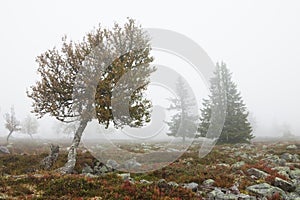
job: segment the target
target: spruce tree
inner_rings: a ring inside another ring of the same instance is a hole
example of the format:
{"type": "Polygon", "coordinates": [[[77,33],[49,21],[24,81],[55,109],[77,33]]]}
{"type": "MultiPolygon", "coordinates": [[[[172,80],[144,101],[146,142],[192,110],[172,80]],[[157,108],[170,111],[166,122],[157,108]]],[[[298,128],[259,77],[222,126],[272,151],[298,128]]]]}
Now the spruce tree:
{"type": "Polygon", "coordinates": [[[210,90],[211,94],[208,99],[204,99],[203,107],[201,110],[200,125],[198,130],[201,136],[206,136],[207,133],[210,126],[214,126],[213,120],[217,120],[218,116],[220,116],[222,111],[222,107],[226,108],[225,112],[225,119],[223,128],[220,136],[217,142],[218,144],[227,143],[248,143],[255,137],[251,134],[252,128],[248,118],[249,113],[242,99],[241,94],[237,89],[237,85],[232,81],[232,75],[229,71],[225,63],[218,64],[217,62],[216,71],[214,72],[214,76],[211,80],[211,85],[210,90]],[[212,116],[212,110],[216,110],[215,111],[214,116],[212,116]]]}
{"type": "Polygon", "coordinates": [[[170,99],[171,103],[171,105],[168,109],[168,110],[177,111],[177,113],[172,116],[171,120],[167,123],[169,127],[169,133],[166,134],[169,136],[182,137],[183,141],[185,141],[186,137],[191,138],[195,137],[196,131],[197,131],[197,127],[196,122],[198,117],[193,113],[193,107],[195,104],[195,102],[191,95],[190,89],[183,79],[180,76],[177,80],[176,85],[176,92],[178,96],[177,98],[172,98],[170,99]]]}

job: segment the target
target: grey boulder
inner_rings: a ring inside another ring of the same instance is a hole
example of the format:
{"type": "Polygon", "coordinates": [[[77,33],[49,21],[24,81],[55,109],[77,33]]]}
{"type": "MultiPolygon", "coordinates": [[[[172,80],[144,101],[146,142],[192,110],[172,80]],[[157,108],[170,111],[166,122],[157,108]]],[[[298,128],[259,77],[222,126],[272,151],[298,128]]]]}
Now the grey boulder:
{"type": "Polygon", "coordinates": [[[277,193],[279,193],[285,200],[286,198],[286,193],[281,189],[277,187],[272,186],[267,183],[260,183],[262,184],[253,185],[246,188],[246,190],[255,194],[259,197],[269,197],[277,193]]]}
{"type": "Polygon", "coordinates": [[[258,178],[267,178],[265,177],[269,176],[269,174],[265,172],[255,168],[251,168],[247,170],[247,171],[249,175],[253,175],[258,178]]]}
{"type": "Polygon", "coordinates": [[[8,148],[4,146],[0,146],[0,153],[5,154],[10,154],[10,152],[8,148]]]}
{"type": "Polygon", "coordinates": [[[284,191],[293,192],[296,188],[296,186],[292,183],[282,179],[278,177],[276,177],[275,180],[274,184],[275,186],[280,188],[284,190],[284,191]]]}

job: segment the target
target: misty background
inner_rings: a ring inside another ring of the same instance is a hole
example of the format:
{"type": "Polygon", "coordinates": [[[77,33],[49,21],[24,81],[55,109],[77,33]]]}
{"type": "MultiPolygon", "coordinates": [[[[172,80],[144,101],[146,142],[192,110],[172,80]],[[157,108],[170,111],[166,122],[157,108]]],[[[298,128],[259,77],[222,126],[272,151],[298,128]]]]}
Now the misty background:
{"type": "MultiPolygon", "coordinates": [[[[67,35],[69,39],[80,41],[85,34],[100,23],[105,27],[111,27],[115,21],[122,25],[128,16],[133,18],[145,28],[158,28],[169,29],[183,34],[195,41],[205,50],[214,62],[224,61],[233,74],[233,80],[237,85],[251,115],[256,120],[254,136],[281,136],[285,129],[290,129],[294,135],[300,136],[300,107],[299,103],[300,93],[300,79],[298,78],[300,70],[300,25],[300,1],[263,1],[253,0],[245,1],[231,0],[223,1],[219,0],[203,1],[153,1],[145,3],[138,1],[43,1],[12,1],[0,2],[0,90],[1,94],[0,105],[0,136],[8,135],[4,125],[3,115],[10,110],[11,105],[14,105],[17,118],[22,121],[31,111],[31,101],[26,95],[26,90],[39,79],[36,71],[38,66],[35,59],[38,55],[55,46],[60,48],[62,36],[67,35]]],[[[52,137],[56,135],[54,128],[55,119],[47,117],[39,121],[39,134],[35,137],[52,137]]],[[[164,63],[162,56],[154,55],[156,63],[164,63]]],[[[157,104],[161,103],[169,94],[165,94],[156,99],[157,104]]],[[[182,64],[174,58],[168,65],[178,65],[182,64]]],[[[170,60],[167,55],[164,60],[170,60]]],[[[13,136],[21,135],[15,132],[13,136]]],[[[202,93],[200,97],[206,97],[202,93]]]]}

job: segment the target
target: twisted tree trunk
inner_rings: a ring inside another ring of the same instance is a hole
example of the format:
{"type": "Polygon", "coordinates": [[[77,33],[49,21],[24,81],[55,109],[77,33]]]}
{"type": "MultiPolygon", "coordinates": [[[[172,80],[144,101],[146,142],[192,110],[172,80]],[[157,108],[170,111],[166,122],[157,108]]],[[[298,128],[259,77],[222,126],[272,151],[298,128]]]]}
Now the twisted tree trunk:
{"type": "Polygon", "coordinates": [[[6,141],[7,141],[7,145],[8,144],[10,136],[12,135],[13,131],[10,131],[8,135],[6,141]]]}
{"type": "Polygon", "coordinates": [[[75,164],[76,166],[77,149],[80,143],[82,135],[87,125],[89,120],[82,120],[74,136],[71,147],[70,148],[68,154],[68,160],[66,164],[62,168],[58,169],[59,172],[63,174],[69,174],[73,172],[74,170],[75,164]]]}

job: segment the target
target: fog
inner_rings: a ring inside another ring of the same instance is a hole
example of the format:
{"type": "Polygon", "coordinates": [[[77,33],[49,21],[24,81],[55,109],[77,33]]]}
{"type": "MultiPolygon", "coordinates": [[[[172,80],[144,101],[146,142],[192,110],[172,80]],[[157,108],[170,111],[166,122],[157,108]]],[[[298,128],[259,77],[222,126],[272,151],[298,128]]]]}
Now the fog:
{"type": "MultiPolygon", "coordinates": [[[[1,94],[0,105],[0,136],[6,135],[3,118],[4,113],[9,112],[10,106],[14,105],[17,117],[21,121],[31,110],[31,101],[26,95],[26,90],[38,80],[36,71],[38,66],[34,59],[45,51],[61,44],[61,38],[65,35],[76,41],[80,41],[85,34],[100,23],[105,27],[111,27],[114,22],[124,23],[127,17],[133,18],[145,28],[161,28],[176,31],[190,38],[200,45],[214,62],[224,61],[233,74],[233,80],[237,85],[240,91],[255,124],[254,136],[280,136],[287,128],[295,135],[300,136],[300,92],[299,88],[300,84],[300,37],[300,1],[286,1],[268,0],[264,1],[254,0],[245,1],[231,0],[223,1],[219,0],[203,1],[151,1],[143,3],[139,1],[41,1],[11,1],[0,2],[0,45],[0,90],[1,94]]],[[[57,137],[53,125],[56,121],[48,116],[39,121],[40,125],[38,137],[57,137]]],[[[163,56],[154,53],[156,63],[163,64],[163,56]]],[[[167,96],[152,97],[165,99],[167,96]]],[[[205,97],[205,92],[197,98],[205,97]]],[[[164,100],[155,100],[159,102],[164,100]]]]}

